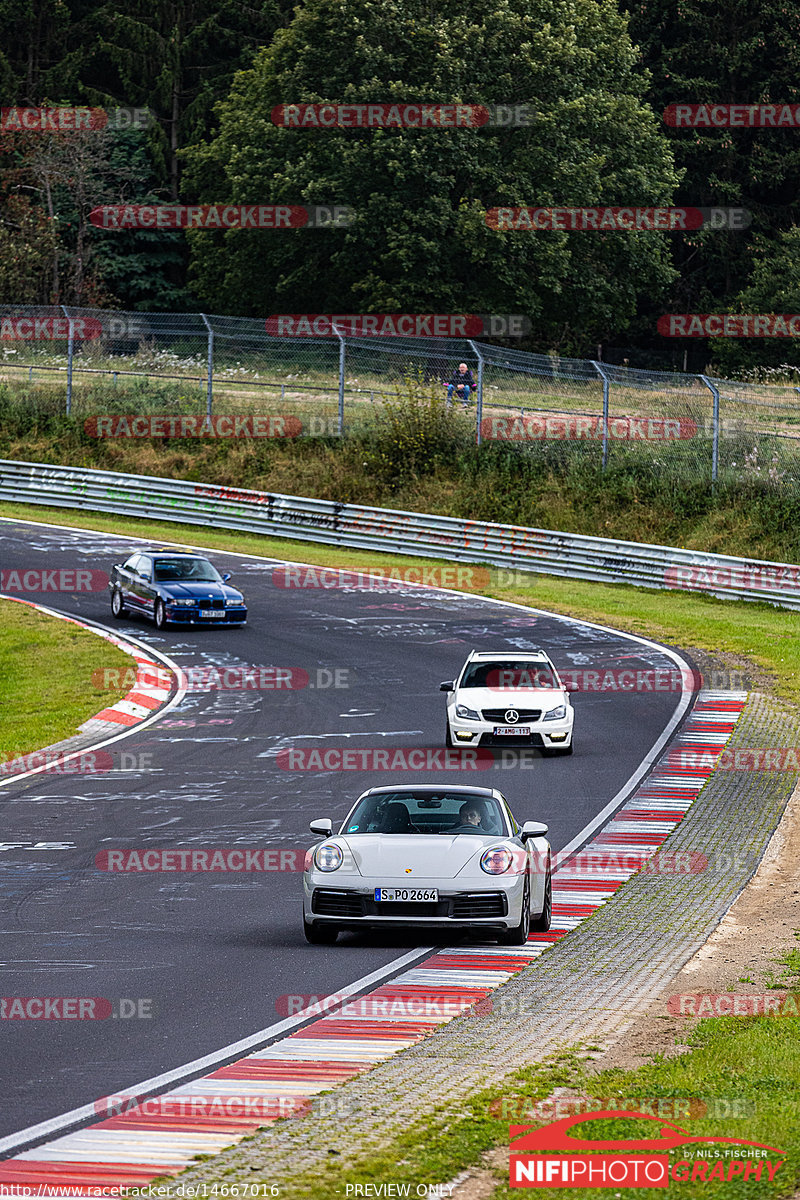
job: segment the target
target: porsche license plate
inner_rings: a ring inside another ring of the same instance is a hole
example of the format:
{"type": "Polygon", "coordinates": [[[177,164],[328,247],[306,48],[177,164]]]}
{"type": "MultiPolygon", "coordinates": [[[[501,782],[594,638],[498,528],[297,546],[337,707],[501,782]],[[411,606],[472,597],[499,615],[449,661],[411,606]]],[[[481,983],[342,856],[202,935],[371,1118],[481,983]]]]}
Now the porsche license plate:
{"type": "Polygon", "coordinates": [[[375,888],[375,902],[434,902],[438,901],[438,889],[424,888],[375,888]]]}
{"type": "Polygon", "coordinates": [[[496,726],[493,731],[495,735],[508,736],[530,736],[530,728],[518,726],[496,726]]]}

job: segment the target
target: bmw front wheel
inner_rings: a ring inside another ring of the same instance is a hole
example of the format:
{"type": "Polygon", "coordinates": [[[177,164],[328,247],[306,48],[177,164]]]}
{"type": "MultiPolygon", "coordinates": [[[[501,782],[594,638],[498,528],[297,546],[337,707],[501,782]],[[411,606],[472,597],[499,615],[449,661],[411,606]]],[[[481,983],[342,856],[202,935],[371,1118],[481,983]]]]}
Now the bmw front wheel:
{"type": "Polygon", "coordinates": [[[122,619],[125,615],[125,606],[120,589],[115,588],[111,594],[111,607],[112,615],[117,619],[122,619]]]}
{"type": "Polygon", "coordinates": [[[154,611],[154,618],[156,627],[160,630],[163,629],[166,623],[166,613],[163,601],[159,599],[156,603],[154,611]]]}

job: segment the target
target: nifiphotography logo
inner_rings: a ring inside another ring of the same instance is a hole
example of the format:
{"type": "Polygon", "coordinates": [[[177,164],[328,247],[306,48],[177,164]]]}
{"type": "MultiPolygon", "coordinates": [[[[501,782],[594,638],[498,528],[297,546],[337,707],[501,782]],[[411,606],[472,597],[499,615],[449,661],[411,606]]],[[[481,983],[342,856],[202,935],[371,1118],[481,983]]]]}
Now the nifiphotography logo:
{"type": "Polygon", "coordinates": [[[628,1110],[607,1110],[568,1117],[545,1126],[513,1125],[509,1127],[510,1148],[510,1186],[515,1187],[562,1188],[568,1187],[667,1188],[670,1182],[728,1182],[736,1179],[772,1182],[787,1153],[774,1147],[740,1139],[709,1136],[695,1136],[679,1126],[662,1118],[628,1110]],[[640,1119],[651,1123],[641,1137],[614,1141],[569,1135],[570,1128],[583,1122],[612,1119],[625,1120],[640,1119]],[[709,1147],[690,1157],[677,1149],[688,1145],[709,1147]]]}

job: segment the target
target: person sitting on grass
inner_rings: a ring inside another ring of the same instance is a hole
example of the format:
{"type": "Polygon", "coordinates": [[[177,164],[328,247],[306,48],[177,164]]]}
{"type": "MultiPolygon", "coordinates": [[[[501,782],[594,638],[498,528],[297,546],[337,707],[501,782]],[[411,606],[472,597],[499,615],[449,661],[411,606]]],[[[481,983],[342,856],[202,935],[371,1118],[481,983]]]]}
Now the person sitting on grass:
{"type": "Polygon", "coordinates": [[[447,387],[447,407],[449,408],[455,391],[462,403],[463,409],[467,409],[471,391],[475,389],[475,383],[471,372],[466,363],[461,362],[453,372],[451,379],[447,387]]]}

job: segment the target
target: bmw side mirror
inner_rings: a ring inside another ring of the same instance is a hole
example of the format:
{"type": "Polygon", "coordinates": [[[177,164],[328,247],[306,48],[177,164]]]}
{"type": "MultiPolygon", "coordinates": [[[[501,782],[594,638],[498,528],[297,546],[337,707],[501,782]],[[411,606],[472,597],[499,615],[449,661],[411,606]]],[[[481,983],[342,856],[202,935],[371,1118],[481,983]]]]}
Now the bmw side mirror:
{"type": "Polygon", "coordinates": [[[223,582],[227,582],[231,577],[231,573],[227,572],[222,574],[221,578],[222,578],[223,582]]]}
{"type": "Polygon", "coordinates": [[[440,683],[439,690],[443,692],[449,692],[454,690],[454,681],[446,681],[440,683]]]}
{"type": "Polygon", "coordinates": [[[309,827],[312,833],[325,837],[330,837],[332,834],[332,823],[330,819],[325,818],[311,821],[309,827]]]}
{"type": "Polygon", "coordinates": [[[538,837],[543,837],[547,835],[549,826],[544,823],[534,821],[524,822],[521,832],[521,840],[524,842],[531,838],[538,837]]]}

